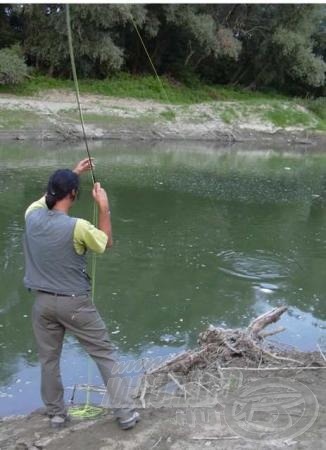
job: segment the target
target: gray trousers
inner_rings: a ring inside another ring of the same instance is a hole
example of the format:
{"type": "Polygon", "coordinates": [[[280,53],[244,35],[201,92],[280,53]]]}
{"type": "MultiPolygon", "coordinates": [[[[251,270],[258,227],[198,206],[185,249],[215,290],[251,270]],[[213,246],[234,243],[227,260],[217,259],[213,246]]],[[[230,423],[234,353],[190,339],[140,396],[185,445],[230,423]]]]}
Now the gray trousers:
{"type": "Polygon", "coordinates": [[[64,401],[64,392],[60,372],[60,359],[64,337],[66,330],[76,337],[79,342],[96,363],[108,392],[109,397],[115,416],[122,419],[128,417],[134,406],[129,394],[130,390],[127,381],[123,379],[119,373],[118,366],[113,355],[114,348],[110,340],[104,323],[89,296],[69,297],[57,296],[44,293],[36,292],[36,298],[32,312],[32,320],[34,333],[36,340],[41,368],[41,397],[47,408],[47,412],[50,416],[66,414],[66,409],[64,401]]]}

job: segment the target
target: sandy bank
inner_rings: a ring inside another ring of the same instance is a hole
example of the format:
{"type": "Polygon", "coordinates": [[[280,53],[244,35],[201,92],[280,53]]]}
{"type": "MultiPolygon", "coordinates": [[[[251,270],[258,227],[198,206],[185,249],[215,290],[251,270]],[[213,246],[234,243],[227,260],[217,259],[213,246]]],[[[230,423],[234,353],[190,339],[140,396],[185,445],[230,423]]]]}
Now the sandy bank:
{"type": "MultiPolygon", "coordinates": [[[[91,139],[159,140],[165,139],[180,140],[198,140],[224,142],[254,142],[292,144],[318,146],[326,144],[326,134],[313,130],[313,121],[306,127],[277,127],[265,118],[270,106],[264,105],[245,106],[239,102],[214,102],[191,105],[168,105],[148,100],[122,99],[93,95],[83,95],[82,102],[87,135],[91,139]]],[[[41,140],[79,140],[82,135],[74,94],[70,92],[49,91],[48,93],[31,97],[21,97],[6,95],[0,95],[0,137],[4,140],[22,140],[26,139],[41,140]]],[[[283,108],[299,108],[302,113],[303,107],[285,104],[283,108]]]]}

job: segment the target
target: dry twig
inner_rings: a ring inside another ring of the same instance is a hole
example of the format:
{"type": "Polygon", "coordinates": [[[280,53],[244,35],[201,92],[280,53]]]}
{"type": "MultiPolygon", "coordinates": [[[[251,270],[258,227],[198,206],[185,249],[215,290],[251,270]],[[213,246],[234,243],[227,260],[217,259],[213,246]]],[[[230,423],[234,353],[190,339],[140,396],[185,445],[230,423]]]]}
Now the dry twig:
{"type": "Polygon", "coordinates": [[[169,372],[168,375],[169,378],[183,391],[185,399],[188,393],[189,396],[189,393],[184,386],[180,383],[179,382],[172,374],[172,373],[169,372]]]}
{"type": "Polygon", "coordinates": [[[326,357],[322,350],[321,349],[320,345],[317,343],[317,347],[324,361],[326,361],[326,357]]]}

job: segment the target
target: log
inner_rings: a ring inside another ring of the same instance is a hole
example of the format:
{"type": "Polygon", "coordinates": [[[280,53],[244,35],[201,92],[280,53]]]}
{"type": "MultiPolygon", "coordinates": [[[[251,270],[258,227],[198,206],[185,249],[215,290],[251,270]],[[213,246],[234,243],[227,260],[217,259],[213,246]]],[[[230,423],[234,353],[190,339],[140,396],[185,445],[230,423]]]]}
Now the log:
{"type": "MultiPolygon", "coordinates": [[[[160,373],[178,372],[187,373],[195,366],[201,365],[206,366],[208,362],[214,360],[229,361],[236,356],[239,357],[244,357],[249,361],[255,361],[260,349],[256,342],[263,340],[263,334],[260,334],[266,326],[277,321],[283,313],[288,309],[285,305],[274,309],[254,319],[250,324],[247,329],[228,329],[218,328],[211,325],[207,330],[199,334],[198,342],[201,346],[199,350],[187,351],[175,356],[158,367],[150,371],[147,375],[152,375],[160,373]]],[[[271,355],[267,351],[264,353],[271,355]]],[[[277,332],[282,331],[278,328],[277,332]]]]}
{"type": "Polygon", "coordinates": [[[208,345],[198,351],[191,351],[184,352],[178,355],[167,361],[158,367],[152,370],[147,374],[151,375],[159,373],[177,372],[181,372],[186,373],[195,365],[202,364],[206,364],[205,358],[205,354],[208,350],[209,345],[208,345]]]}
{"type": "Polygon", "coordinates": [[[281,306],[265,313],[254,319],[250,324],[247,329],[248,333],[255,340],[263,338],[259,334],[266,326],[279,320],[280,316],[288,309],[286,306],[281,306]]]}

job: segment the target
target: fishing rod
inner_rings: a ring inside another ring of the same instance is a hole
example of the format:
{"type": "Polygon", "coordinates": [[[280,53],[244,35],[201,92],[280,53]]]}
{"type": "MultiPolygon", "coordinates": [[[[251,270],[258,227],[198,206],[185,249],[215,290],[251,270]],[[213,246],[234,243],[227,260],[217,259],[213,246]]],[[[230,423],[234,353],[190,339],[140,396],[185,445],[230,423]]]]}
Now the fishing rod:
{"type": "MultiPolygon", "coordinates": [[[[70,10],[70,4],[65,4],[66,12],[66,22],[68,38],[68,42],[70,58],[76,97],[81,125],[87,154],[89,161],[93,185],[96,181],[86,133],[79,92],[79,87],[74,56],[72,36],[70,10]]],[[[88,382],[86,392],[86,402],[83,407],[73,406],[74,399],[76,390],[81,386],[76,385],[74,386],[72,395],[70,400],[71,406],[69,410],[71,415],[81,418],[94,418],[101,414],[102,408],[95,407],[90,404],[90,393],[92,390],[90,383],[88,382]]],[[[132,16],[131,20],[142,45],[151,65],[161,89],[169,104],[171,103],[165,90],[162,82],[158,74],[135,22],[132,16]]],[[[93,251],[92,258],[92,277],[93,281],[92,286],[92,301],[94,304],[95,290],[96,262],[96,256],[93,251]]],[[[96,225],[96,205],[94,202],[93,221],[96,225]]],[[[90,380],[91,374],[91,367],[89,364],[88,369],[88,380],[90,380]]]]}
{"type": "MultiPolygon", "coordinates": [[[[89,162],[93,186],[96,182],[92,160],[88,144],[80,98],[79,91],[79,87],[76,69],[73,47],[71,26],[70,9],[69,4],[66,4],[66,23],[68,38],[68,42],[71,65],[75,88],[75,92],[84,141],[89,162]]],[[[96,408],[90,404],[90,390],[86,390],[86,402],[83,407],[73,406],[69,410],[71,415],[81,418],[97,417],[101,412],[101,408],[96,408]]],[[[91,263],[92,275],[92,303],[94,303],[95,293],[96,265],[96,253],[92,251],[92,259],[91,263]]],[[[93,222],[97,227],[97,206],[94,201],[93,216],[93,222]]],[[[88,363],[88,381],[91,377],[91,367],[88,363]]],[[[75,386],[72,398],[71,399],[71,404],[73,403],[75,391],[77,386],[75,386]]]]}
{"type": "Polygon", "coordinates": [[[68,42],[73,78],[75,86],[75,92],[79,113],[80,120],[82,128],[83,136],[89,161],[91,173],[93,184],[95,184],[96,180],[89,148],[88,143],[87,137],[85,129],[83,114],[81,106],[79,91],[79,87],[76,69],[75,62],[73,47],[72,34],[71,29],[70,6],[69,4],[66,4],[66,19],[68,38],[68,42]]]}
{"type": "MultiPolygon", "coordinates": [[[[79,113],[86,149],[90,164],[93,183],[95,185],[95,176],[94,172],[89,148],[85,128],[79,93],[79,87],[76,69],[75,62],[73,47],[71,27],[70,6],[69,4],[66,4],[66,18],[68,37],[68,41],[71,64],[74,83],[75,85],[75,90],[76,98],[78,106],[79,113]]],[[[151,57],[143,40],[140,32],[134,19],[131,14],[130,18],[136,32],[145,52],[153,71],[161,90],[163,93],[169,105],[171,105],[171,102],[168,96],[161,79],[157,72],[157,71],[151,57]]]]}

